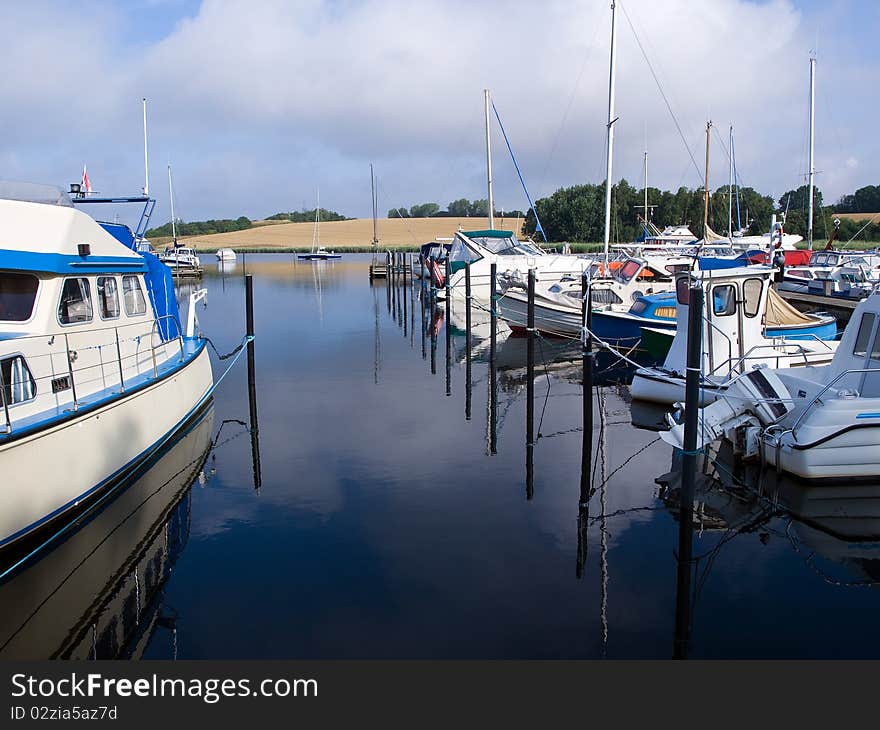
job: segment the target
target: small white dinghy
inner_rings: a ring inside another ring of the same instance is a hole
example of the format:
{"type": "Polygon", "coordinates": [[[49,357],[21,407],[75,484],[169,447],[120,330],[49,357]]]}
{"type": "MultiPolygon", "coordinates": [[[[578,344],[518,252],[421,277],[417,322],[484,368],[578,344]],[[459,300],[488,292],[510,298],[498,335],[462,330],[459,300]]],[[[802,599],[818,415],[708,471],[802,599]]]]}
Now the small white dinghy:
{"type": "MultiPolygon", "coordinates": [[[[721,438],[727,439],[744,458],[759,458],[769,465],[804,479],[849,480],[860,478],[877,479],[880,474],[880,290],[876,290],[858,305],[845,331],[831,365],[793,369],[756,369],[736,378],[718,400],[700,411],[697,448],[721,438]]],[[[668,442],[680,448],[683,442],[683,425],[675,422],[670,431],[661,435],[668,442]]]]}
{"type": "Polygon", "coordinates": [[[236,261],[236,254],[234,250],[230,248],[220,248],[216,253],[216,257],[218,261],[225,262],[232,262],[236,261]]]}

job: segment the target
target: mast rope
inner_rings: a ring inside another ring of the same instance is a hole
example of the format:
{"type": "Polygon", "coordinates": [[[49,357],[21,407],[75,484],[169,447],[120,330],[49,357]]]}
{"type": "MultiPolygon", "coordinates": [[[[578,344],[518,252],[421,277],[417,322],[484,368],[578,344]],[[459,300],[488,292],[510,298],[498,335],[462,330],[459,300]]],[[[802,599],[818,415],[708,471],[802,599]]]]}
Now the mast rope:
{"type": "Polygon", "coordinates": [[[518,164],[500,118],[500,116],[492,100],[492,108],[498,123],[523,189],[530,206],[530,209],[534,212],[536,220],[536,232],[540,232],[546,244],[547,238],[539,218],[538,214],[531,197],[528,191],[518,164]]]}
{"type": "Polygon", "coordinates": [[[631,20],[624,4],[621,1],[619,4],[630,28],[662,98],[693,164],[699,179],[703,176],[701,169],[697,163],[681,127],[654,69],[631,20]]]}

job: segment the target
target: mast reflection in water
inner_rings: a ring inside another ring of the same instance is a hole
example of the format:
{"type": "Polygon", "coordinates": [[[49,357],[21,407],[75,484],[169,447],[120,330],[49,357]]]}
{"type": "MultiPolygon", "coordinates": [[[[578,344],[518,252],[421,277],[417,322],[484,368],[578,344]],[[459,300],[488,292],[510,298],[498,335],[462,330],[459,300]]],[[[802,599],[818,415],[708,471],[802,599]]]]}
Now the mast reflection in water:
{"type": "MultiPolygon", "coordinates": [[[[50,546],[9,574],[0,585],[0,659],[103,659],[140,657],[151,638],[160,631],[168,631],[173,655],[176,642],[175,616],[165,609],[163,589],[189,537],[191,517],[191,486],[197,478],[204,479],[202,469],[210,449],[214,415],[213,406],[209,406],[184,428],[173,443],[158,454],[94,513],[83,516],[81,524],[55,545],[50,546]]],[[[21,558],[21,554],[2,556],[2,571],[21,558]]]]}

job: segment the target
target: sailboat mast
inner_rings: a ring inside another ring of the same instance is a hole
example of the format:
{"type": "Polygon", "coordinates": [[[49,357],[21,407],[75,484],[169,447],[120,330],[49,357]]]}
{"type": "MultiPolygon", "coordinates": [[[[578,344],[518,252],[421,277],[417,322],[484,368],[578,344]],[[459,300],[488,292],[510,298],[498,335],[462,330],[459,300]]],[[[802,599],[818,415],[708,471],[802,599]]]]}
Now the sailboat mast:
{"type": "Polygon", "coordinates": [[[315,222],[313,233],[313,238],[312,253],[316,252],[316,246],[320,246],[319,237],[319,222],[320,200],[319,187],[316,191],[316,199],[315,222]]]}
{"type": "Polygon", "coordinates": [[[708,230],[709,191],[709,154],[710,132],[712,125],[711,119],[707,122],[706,133],[705,170],[704,185],[704,204],[703,227],[703,240],[706,241],[708,230]]]}
{"type": "Polygon", "coordinates": [[[371,193],[372,203],[373,225],[373,242],[374,250],[378,250],[377,221],[377,200],[375,186],[373,166],[371,162],[370,166],[371,178],[371,193]]]}
{"type": "Polygon", "coordinates": [[[728,198],[728,236],[732,241],[732,219],[733,173],[733,126],[730,124],[729,131],[729,143],[728,147],[729,169],[728,198]]]}
{"type": "Polygon", "coordinates": [[[143,190],[145,196],[149,196],[149,184],[148,165],[147,142],[147,124],[146,103],[146,99],[142,97],[143,117],[144,149],[145,184],[143,190]]]}
{"type": "Polygon", "coordinates": [[[808,245],[809,249],[813,249],[813,210],[814,206],[813,201],[814,179],[814,127],[815,111],[814,106],[815,84],[815,68],[816,60],[815,55],[811,55],[810,60],[810,107],[809,130],[809,174],[808,193],[809,197],[808,208],[807,233],[808,245]]]}
{"type": "Polygon", "coordinates": [[[644,219],[645,225],[647,228],[648,220],[648,153],[646,149],[644,153],[644,219]]]}
{"type": "Polygon", "coordinates": [[[606,134],[606,172],[605,183],[606,187],[605,206],[604,247],[605,272],[608,273],[609,263],[609,254],[611,211],[611,190],[613,147],[613,133],[615,89],[616,53],[615,39],[616,33],[616,2],[612,0],[611,7],[612,22],[611,29],[611,37],[608,104],[608,116],[606,134]]]}
{"type": "Polygon", "coordinates": [[[173,244],[176,248],[177,245],[176,228],[173,195],[172,172],[171,164],[168,164],[168,171],[169,193],[171,213],[172,235],[173,244]]]}
{"type": "Polygon", "coordinates": [[[489,229],[494,229],[494,210],[493,189],[492,174],[491,151],[490,124],[490,93],[488,89],[484,89],[485,113],[485,126],[486,146],[487,168],[488,206],[488,223],[489,229]]]}

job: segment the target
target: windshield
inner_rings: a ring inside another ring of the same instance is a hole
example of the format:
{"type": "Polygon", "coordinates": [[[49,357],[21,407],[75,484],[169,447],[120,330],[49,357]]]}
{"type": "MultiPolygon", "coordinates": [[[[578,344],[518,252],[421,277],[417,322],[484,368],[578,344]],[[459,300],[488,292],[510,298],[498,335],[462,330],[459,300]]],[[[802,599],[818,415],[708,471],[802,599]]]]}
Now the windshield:
{"type": "Polygon", "coordinates": [[[635,277],[642,268],[642,264],[638,261],[634,259],[630,259],[623,264],[620,268],[613,272],[613,277],[621,283],[627,283],[635,277]]]}

